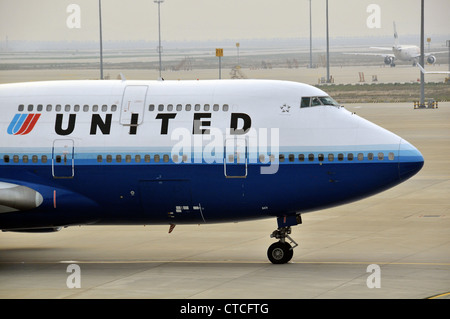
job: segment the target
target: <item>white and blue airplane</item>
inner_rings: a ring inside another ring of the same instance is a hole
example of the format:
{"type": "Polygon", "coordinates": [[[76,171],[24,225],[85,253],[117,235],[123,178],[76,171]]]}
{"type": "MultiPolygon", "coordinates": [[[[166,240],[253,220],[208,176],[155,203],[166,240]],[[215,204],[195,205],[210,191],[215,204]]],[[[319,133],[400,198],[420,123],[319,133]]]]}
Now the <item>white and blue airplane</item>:
{"type": "Polygon", "coordinates": [[[277,219],[277,229],[270,235],[278,240],[268,248],[268,257],[272,263],[286,263],[292,258],[295,241],[290,237],[291,227],[301,223],[301,214],[359,200],[390,188],[410,178],[422,168],[424,160],[420,152],[404,139],[346,110],[320,89],[301,83],[265,80],[173,81],[88,80],[0,84],[0,229],[4,231],[37,232],[51,232],[74,225],[170,225],[170,232],[176,224],[203,224],[273,218],[277,219]]]}

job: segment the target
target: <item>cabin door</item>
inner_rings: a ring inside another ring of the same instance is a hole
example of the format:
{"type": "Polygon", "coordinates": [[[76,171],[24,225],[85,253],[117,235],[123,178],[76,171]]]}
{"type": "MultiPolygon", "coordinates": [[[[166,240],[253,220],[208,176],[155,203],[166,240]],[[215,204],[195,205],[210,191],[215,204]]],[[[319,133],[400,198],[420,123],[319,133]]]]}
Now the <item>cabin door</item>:
{"type": "Polygon", "coordinates": [[[247,178],[248,149],[248,142],[246,137],[240,136],[235,136],[234,138],[225,138],[224,161],[224,174],[226,178],[247,178]]]}
{"type": "Polygon", "coordinates": [[[59,140],[54,140],[52,150],[52,174],[54,178],[74,178],[74,141],[70,139],[57,139],[59,140]]]}
{"type": "Polygon", "coordinates": [[[144,110],[148,86],[127,86],[124,91],[122,102],[121,111],[120,124],[126,126],[130,126],[130,134],[136,134],[136,129],[143,121],[144,110]]]}

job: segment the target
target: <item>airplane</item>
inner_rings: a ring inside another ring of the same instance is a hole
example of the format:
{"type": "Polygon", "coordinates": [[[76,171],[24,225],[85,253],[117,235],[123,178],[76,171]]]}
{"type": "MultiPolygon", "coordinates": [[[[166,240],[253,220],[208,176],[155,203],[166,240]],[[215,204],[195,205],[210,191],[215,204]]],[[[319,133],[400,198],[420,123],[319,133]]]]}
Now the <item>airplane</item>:
{"type": "MultiPolygon", "coordinates": [[[[413,62],[412,65],[416,66],[420,57],[420,48],[415,45],[399,45],[398,35],[395,22],[393,22],[394,32],[394,45],[391,47],[370,47],[373,49],[377,49],[381,50],[392,51],[392,53],[379,54],[377,53],[346,53],[344,54],[359,55],[365,55],[380,56],[384,58],[384,63],[392,67],[396,67],[395,60],[404,61],[408,61],[413,62]]],[[[445,51],[441,51],[439,52],[431,52],[425,53],[426,61],[429,64],[435,64],[437,60],[435,56],[436,54],[445,53],[445,51]]]]}
{"type": "Polygon", "coordinates": [[[424,159],[419,150],[397,135],[346,110],[321,89],[302,83],[273,80],[140,81],[124,80],[83,80],[0,84],[0,229],[5,232],[55,232],[70,226],[93,225],[169,225],[169,234],[176,225],[234,222],[272,218],[277,220],[277,227],[270,236],[277,240],[267,249],[267,257],[274,265],[290,262],[297,243],[290,237],[291,227],[302,223],[302,214],[352,202],[378,193],[403,182],[417,173],[423,167],[424,159]]]}

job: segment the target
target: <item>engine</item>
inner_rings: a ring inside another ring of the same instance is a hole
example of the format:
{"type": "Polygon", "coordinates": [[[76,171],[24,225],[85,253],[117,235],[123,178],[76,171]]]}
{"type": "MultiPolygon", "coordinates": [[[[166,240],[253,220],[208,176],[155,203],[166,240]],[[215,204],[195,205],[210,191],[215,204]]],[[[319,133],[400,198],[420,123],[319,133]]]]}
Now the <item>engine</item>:
{"type": "Polygon", "coordinates": [[[430,54],[427,58],[427,63],[430,64],[435,64],[436,60],[435,56],[431,55],[430,54]]]}
{"type": "Polygon", "coordinates": [[[384,59],[384,63],[387,65],[392,65],[394,61],[394,58],[390,56],[386,56],[384,59]]]}

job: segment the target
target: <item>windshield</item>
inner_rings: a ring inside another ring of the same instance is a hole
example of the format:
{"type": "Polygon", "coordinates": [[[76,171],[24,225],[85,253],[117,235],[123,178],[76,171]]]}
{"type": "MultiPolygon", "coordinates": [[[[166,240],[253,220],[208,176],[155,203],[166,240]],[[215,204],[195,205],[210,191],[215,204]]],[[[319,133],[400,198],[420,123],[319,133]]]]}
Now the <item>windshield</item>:
{"type": "Polygon", "coordinates": [[[319,97],[319,98],[323,105],[326,105],[339,106],[339,105],[335,100],[328,96],[324,96],[326,97],[319,97]]]}
{"type": "Polygon", "coordinates": [[[301,100],[301,104],[300,106],[301,108],[318,106],[323,105],[340,106],[335,100],[328,96],[323,96],[321,97],[303,97],[301,100]]]}

